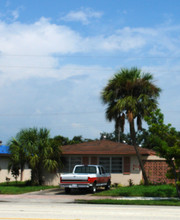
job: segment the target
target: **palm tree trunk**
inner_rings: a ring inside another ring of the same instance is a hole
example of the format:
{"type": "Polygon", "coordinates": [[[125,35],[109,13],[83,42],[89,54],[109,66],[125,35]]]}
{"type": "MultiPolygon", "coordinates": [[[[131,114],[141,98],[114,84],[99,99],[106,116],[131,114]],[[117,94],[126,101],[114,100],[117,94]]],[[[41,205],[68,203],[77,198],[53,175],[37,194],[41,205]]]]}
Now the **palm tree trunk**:
{"type": "Polygon", "coordinates": [[[136,152],[136,153],[138,160],[139,163],[141,168],[144,180],[145,185],[148,185],[149,184],[148,180],[144,167],[141,156],[139,152],[138,147],[136,144],[136,138],[134,124],[134,119],[130,120],[129,119],[130,128],[130,132],[133,145],[136,152]]]}
{"type": "Polygon", "coordinates": [[[120,142],[120,125],[118,125],[117,129],[116,133],[117,131],[117,142],[121,143],[120,142]]]}
{"type": "Polygon", "coordinates": [[[20,181],[23,181],[23,178],[24,174],[23,176],[24,172],[24,169],[21,169],[20,181]]]}
{"type": "Polygon", "coordinates": [[[121,133],[120,122],[119,117],[117,117],[115,123],[115,131],[117,139],[117,142],[120,142],[120,131],[121,133]]]}

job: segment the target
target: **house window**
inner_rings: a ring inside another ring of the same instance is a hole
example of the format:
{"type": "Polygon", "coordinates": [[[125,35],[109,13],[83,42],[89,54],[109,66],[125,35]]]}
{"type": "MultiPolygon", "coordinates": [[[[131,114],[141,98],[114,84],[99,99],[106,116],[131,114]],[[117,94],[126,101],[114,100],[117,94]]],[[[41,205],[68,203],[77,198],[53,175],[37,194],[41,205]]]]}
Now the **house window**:
{"type": "Polygon", "coordinates": [[[81,157],[76,157],[72,156],[74,157],[70,157],[70,172],[72,172],[75,165],[79,165],[83,162],[81,162],[81,157]]]}
{"type": "Polygon", "coordinates": [[[100,157],[99,160],[99,164],[103,166],[105,168],[106,172],[115,173],[122,173],[122,157],[100,157]]]}
{"type": "Polygon", "coordinates": [[[111,173],[122,173],[122,158],[120,157],[112,157],[111,160],[111,173]]]}
{"type": "Polygon", "coordinates": [[[105,168],[106,172],[110,172],[110,157],[100,157],[99,160],[99,164],[103,166],[105,168]]]}
{"type": "Polygon", "coordinates": [[[66,173],[72,172],[75,165],[79,165],[82,164],[81,159],[81,157],[77,157],[73,156],[71,157],[65,157],[63,160],[64,166],[62,171],[66,173]]]}

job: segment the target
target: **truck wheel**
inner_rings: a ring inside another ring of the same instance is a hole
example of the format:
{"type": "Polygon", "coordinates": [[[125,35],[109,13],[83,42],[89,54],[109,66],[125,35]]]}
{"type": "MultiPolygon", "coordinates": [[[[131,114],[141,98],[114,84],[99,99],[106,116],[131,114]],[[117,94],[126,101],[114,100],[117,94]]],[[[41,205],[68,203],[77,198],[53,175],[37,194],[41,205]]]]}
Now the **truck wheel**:
{"type": "Polygon", "coordinates": [[[105,190],[109,190],[110,188],[111,183],[112,182],[108,181],[106,187],[105,185],[105,190]]]}
{"type": "Polygon", "coordinates": [[[93,185],[90,190],[91,190],[91,193],[96,193],[97,190],[96,183],[93,183],[93,185]]]}
{"type": "Polygon", "coordinates": [[[71,189],[69,188],[65,188],[65,192],[66,194],[70,193],[71,189]]]}

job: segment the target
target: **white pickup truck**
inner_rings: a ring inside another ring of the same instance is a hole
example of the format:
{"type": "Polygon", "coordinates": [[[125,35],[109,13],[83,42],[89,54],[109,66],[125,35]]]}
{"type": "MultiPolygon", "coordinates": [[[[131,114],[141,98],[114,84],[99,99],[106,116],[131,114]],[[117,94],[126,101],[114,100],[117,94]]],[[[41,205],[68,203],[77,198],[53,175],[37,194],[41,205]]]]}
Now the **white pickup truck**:
{"type": "Polygon", "coordinates": [[[68,193],[72,190],[70,189],[81,189],[83,188],[90,189],[92,193],[95,193],[97,188],[97,187],[101,187],[104,186],[106,190],[107,189],[110,189],[111,181],[111,177],[109,173],[106,173],[103,167],[99,165],[76,165],[73,170],[73,173],[67,174],[61,174],[60,179],[60,187],[64,187],[66,193],[68,193]]]}

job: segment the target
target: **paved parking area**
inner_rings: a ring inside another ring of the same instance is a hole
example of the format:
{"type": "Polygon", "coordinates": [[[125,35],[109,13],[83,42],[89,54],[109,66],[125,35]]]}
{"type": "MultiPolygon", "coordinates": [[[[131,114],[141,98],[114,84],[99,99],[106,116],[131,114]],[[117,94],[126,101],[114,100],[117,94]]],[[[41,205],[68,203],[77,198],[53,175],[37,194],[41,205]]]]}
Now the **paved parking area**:
{"type": "MultiPolygon", "coordinates": [[[[97,199],[109,198],[110,199],[119,199],[124,200],[122,199],[129,200],[156,200],[173,199],[171,198],[149,197],[121,197],[101,196],[95,196],[91,194],[87,191],[86,190],[82,191],[75,190],[70,193],[71,194],[66,194],[64,190],[59,188],[55,188],[57,189],[51,189],[34,192],[24,194],[16,195],[1,195],[0,193],[0,202],[23,202],[21,201],[27,202],[31,202],[36,203],[40,202],[44,203],[48,202],[57,203],[73,203],[78,199],[86,200],[97,199]]],[[[98,189],[99,192],[103,189],[98,189]]]]}
{"type": "Polygon", "coordinates": [[[64,190],[62,189],[47,189],[49,190],[44,190],[40,191],[17,195],[0,195],[0,202],[6,201],[7,202],[17,202],[22,201],[26,202],[30,201],[33,202],[37,202],[40,200],[45,203],[45,202],[52,201],[50,202],[72,203],[77,199],[91,199],[93,198],[91,197],[96,198],[86,191],[82,191],[82,192],[74,190],[73,192],[69,194],[65,194],[64,190]]]}

